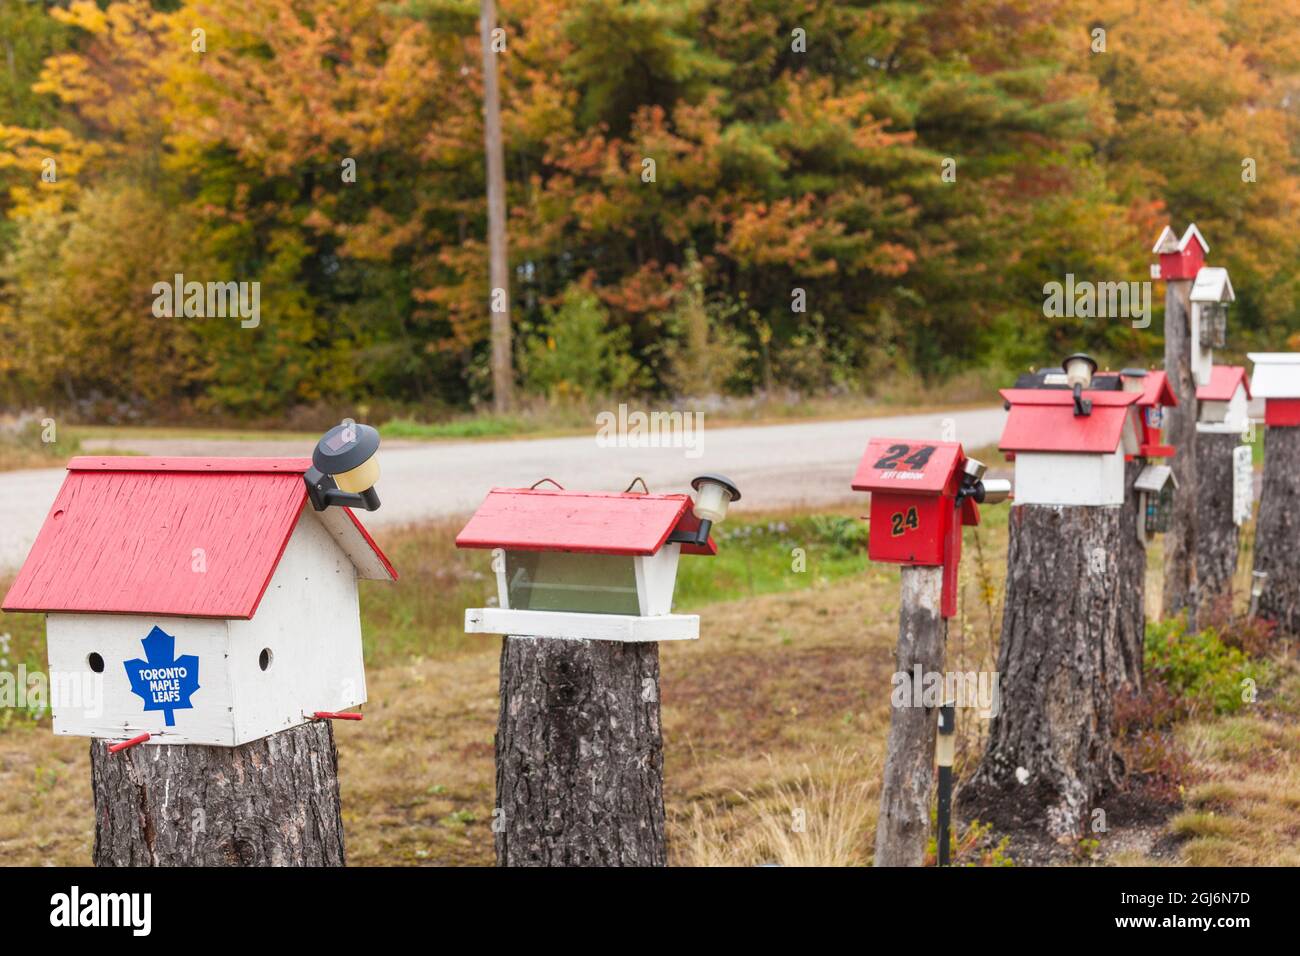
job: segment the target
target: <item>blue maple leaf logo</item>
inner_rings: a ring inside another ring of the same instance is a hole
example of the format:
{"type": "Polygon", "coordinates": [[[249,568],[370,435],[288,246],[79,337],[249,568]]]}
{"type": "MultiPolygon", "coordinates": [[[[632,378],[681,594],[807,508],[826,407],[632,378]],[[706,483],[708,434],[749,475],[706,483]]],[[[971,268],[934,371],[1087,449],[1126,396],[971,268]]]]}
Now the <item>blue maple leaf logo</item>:
{"type": "Polygon", "coordinates": [[[175,638],[157,626],[141,641],[147,659],[134,659],[124,662],[132,692],[144,699],[144,711],[163,710],[166,726],[175,726],[175,709],[191,709],[190,696],[199,689],[198,678],[199,661],[196,655],[175,656],[175,638]]]}

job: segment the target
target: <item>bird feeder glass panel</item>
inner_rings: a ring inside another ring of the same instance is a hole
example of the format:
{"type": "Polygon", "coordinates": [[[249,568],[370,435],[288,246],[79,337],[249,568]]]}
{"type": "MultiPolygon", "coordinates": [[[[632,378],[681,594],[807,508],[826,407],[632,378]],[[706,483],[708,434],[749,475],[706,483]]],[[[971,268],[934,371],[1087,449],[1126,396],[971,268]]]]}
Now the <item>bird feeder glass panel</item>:
{"type": "Polygon", "coordinates": [[[1169,530],[1173,509],[1173,483],[1168,483],[1157,493],[1146,493],[1144,497],[1146,510],[1145,523],[1146,531],[1150,534],[1165,533],[1169,530]]]}
{"type": "Polygon", "coordinates": [[[510,609],[636,615],[640,613],[635,565],[633,556],[563,552],[507,550],[505,554],[505,572],[510,609]]]}
{"type": "Polygon", "coordinates": [[[1204,348],[1224,348],[1226,340],[1226,330],[1227,308],[1226,304],[1211,302],[1201,304],[1200,313],[1200,345],[1204,348]]]}

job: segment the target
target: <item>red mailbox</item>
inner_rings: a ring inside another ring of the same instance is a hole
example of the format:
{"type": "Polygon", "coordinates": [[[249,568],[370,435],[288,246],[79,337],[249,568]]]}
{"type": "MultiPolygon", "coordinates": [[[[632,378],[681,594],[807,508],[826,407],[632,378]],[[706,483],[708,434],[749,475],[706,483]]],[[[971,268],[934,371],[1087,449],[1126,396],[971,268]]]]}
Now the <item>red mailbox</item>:
{"type": "Polygon", "coordinates": [[[956,614],[956,575],[960,558],[962,526],[979,524],[978,502],[1004,500],[1010,489],[1006,482],[982,482],[984,465],[966,457],[959,443],[885,438],[871,439],[852,483],[853,490],[870,492],[869,557],[874,561],[944,568],[941,614],[947,618],[956,614]]]}

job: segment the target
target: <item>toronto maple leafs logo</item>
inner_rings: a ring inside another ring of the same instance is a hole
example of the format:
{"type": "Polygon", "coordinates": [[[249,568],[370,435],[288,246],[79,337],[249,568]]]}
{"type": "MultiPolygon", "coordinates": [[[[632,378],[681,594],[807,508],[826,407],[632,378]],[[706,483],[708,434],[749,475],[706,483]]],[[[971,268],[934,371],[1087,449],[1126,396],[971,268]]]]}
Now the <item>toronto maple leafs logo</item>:
{"type": "Polygon", "coordinates": [[[134,659],[124,662],[132,692],[144,699],[144,711],[163,710],[166,727],[175,726],[175,709],[191,709],[190,696],[199,689],[198,678],[199,661],[196,655],[175,656],[175,637],[155,626],[141,642],[147,659],[134,659]]]}

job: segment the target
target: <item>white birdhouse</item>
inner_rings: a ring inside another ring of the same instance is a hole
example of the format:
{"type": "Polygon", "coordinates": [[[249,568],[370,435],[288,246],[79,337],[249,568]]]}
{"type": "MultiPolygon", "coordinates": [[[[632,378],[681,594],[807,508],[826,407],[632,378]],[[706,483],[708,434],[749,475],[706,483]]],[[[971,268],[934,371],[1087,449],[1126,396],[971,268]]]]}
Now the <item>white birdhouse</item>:
{"type": "Polygon", "coordinates": [[[69,462],[67,477],[3,606],[6,611],[45,612],[54,733],[161,744],[239,745],[303,723],[318,713],[343,711],[366,701],[357,579],[395,580],[394,569],[351,511],[344,507],[309,508],[308,459],[78,457],[69,462]]]}
{"type": "Polygon", "coordinates": [[[1144,401],[1145,391],[1124,390],[1117,376],[1105,377],[1106,389],[1091,387],[1102,384],[1102,375],[1095,384],[1090,373],[1084,377],[1081,369],[1075,382],[1056,384],[1052,376],[1040,376],[1042,385],[1001,390],[1009,411],[999,447],[1015,460],[1015,506],[1030,504],[1100,506],[1122,504],[1125,496],[1124,473],[1125,456],[1140,454],[1145,436],[1138,402],[1144,401]]]}
{"type": "Polygon", "coordinates": [[[1252,378],[1252,389],[1255,399],[1264,403],[1263,418],[1268,427],[1300,427],[1300,353],[1249,353],[1248,357],[1256,364],[1252,378]]]}
{"type": "Polygon", "coordinates": [[[1190,295],[1191,307],[1191,362],[1193,375],[1198,386],[1211,384],[1213,348],[1222,348],[1226,340],[1227,307],[1235,298],[1227,270],[1221,267],[1204,266],[1197,272],[1190,295]]]}
{"type": "Polygon", "coordinates": [[[1209,383],[1197,386],[1198,416],[1197,431],[1207,433],[1240,434],[1245,431],[1249,423],[1248,407],[1251,396],[1250,383],[1244,367],[1212,365],[1209,383]]]}
{"type": "Polygon", "coordinates": [[[561,488],[493,489],[456,539],[457,547],[493,549],[493,568],[497,583],[497,606],[466,610],[466,632],[520,636],[635,641],[655,641],[698,638],[699,616],[672,614],[672,600],[680,554],[714,555],[717,547],[709,536],[710,527],[724,518],[730,502],[740,497],[734,485],[724,477],[708,475],[695,479],[698,503],[686,495],[617,494],[568,491],[561,488]]]}

